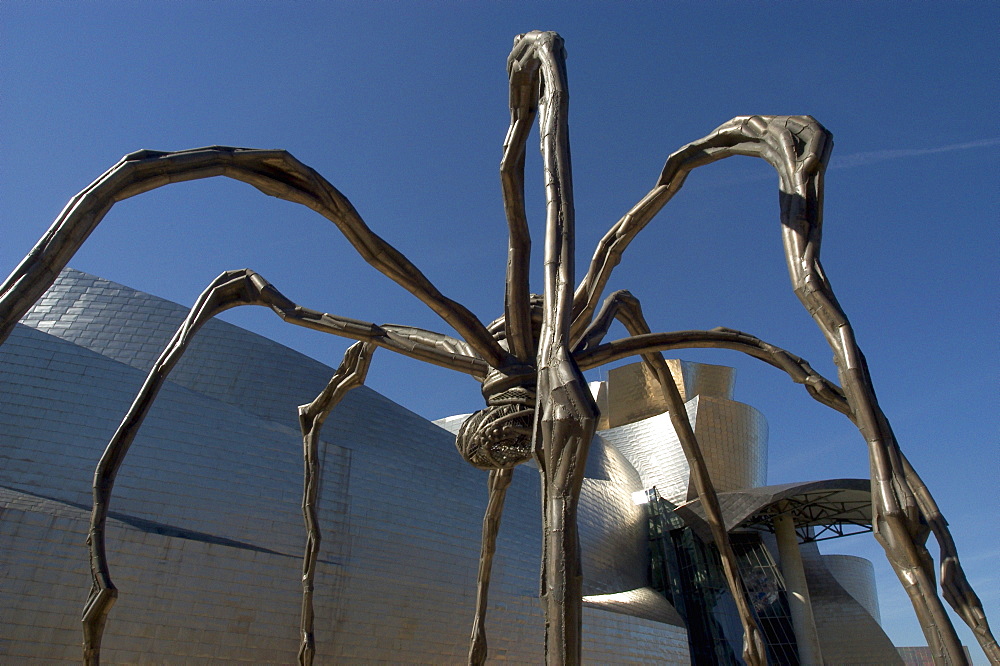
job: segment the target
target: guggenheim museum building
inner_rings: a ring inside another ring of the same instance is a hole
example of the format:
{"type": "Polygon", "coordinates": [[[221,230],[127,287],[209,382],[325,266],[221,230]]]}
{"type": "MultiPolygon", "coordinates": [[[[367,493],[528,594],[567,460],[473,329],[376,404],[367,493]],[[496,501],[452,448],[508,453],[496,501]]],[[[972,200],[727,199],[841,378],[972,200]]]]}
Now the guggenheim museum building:
{"type": "MultiPolygon", "coordinates": [[[[208,323],[169,378],[118,475],[108,525],[108,557],[120,596],[108,619],[101,653],[106,663],[294,663],[298,649],[303,547],[302,446],[296,410],[324,388],[334,369],[262,337],[218,320],[208,323]]],[[[78,662],[81,658],[81,611],[90,587],[87,535],[94,467],[152,364],[187,313],[186,308],[94,276],[67,269],[18,326],[0,353],[0,662],[13,664],[78,662]]],[[[453,437],[464,417],[428,421],[365,386],[349,393],[326,421],[320,448],[323,472],[319,506],[323,538],[315,584],[316,663],[465,663],[474,608],[486,475],[457,456],[453,437]]],[[[742,631],[677,438],[641,364],[617,368],[591,387],[601,409],[601,423],[589,454],[579,513],[584,579],[583,656],[588,663],[740,664],[742,631]]],[[[871,529],[868,481],[841,479],[766,486],[767,425],[759,411],[732,399],[733,369],[671,360],[670,365],[707,460],[771,664],[799,664],[801,654],[820,654],[827,664],[899,664],[901,658],[880,627],[871,563],[856,557],[819,554],[816,541],[871,529]]],[[[490,662],[541,663],[544,628],[538,594],[541,543],[539,479],[527,465],[517,470],[507,496],[494,565],[488,618],[490,662]]]]}

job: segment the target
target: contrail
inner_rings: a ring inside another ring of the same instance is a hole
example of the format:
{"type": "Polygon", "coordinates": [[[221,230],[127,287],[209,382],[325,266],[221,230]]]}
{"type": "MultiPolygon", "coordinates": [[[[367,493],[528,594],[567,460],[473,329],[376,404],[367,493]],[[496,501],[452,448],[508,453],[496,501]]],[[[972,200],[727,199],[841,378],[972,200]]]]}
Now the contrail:
{"type": "MultiPolygon", "coordinates": [[[[884,161],[957,151],[988,147],[1000,145],[1000,137],[996,137],[930,148],[890,149],[861,152],[840,156],[834,152],[827,169],[842,169],[862,167],[884,161]]],[[[688,189],[712,189],[732,184],[773,179],[774,173],[760,168],[749,167],[753,172],[714,178],[710,181],[697,181],[688,187],[688,189]]]]}
{"type": "Polygon", "coordinates": [[[931,148],[892,149],[854,153],[840,157],[834,156],[831,160],[829,167],[831,169],[850,168],[864,166],[882,161],[972,149],[1000,145],[1000,138],[990,138],[973,141],[931,148]]]}

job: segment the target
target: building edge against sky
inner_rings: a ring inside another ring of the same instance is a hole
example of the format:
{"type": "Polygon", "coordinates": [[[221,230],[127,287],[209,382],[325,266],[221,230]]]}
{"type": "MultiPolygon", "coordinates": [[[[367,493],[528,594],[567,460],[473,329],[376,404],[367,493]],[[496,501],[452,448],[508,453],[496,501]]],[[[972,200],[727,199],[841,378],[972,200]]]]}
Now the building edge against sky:
{"type": "MultiPolygon", "coordinates": [[[[109,619],[103,651],[110,662],[207,660],[285,663],[297,652],[302,548],[301,447],[295,408],[316,396],[334,371],[320,363],[229,323],[207,323],[165,386],[119,475],[109,522],[109,561],[121,595],[109,619]]],[[[0,353],[0,498],[5,584],[0,596],[0,656],[74,661],[79,658],[79,615],[90,582],[85,539],[94,465],[152,364],[186,313],[185,307],[68,269],[25,318],[0,353]]],[[[363,386],[350,393],[329,419],[323,434],[323,478],[320,502],[323,543],[316,583],[317,661],[462,662],[472,618],[486,475],[468,466],[453,450],[458,416],[433,424],[363,386]]],[[[731,601],[723,587],[676,438],[641,364],[614,369],[594,391],[602,410],[601,430],[591,449],[580,509],[585,595],[584,656],[591,662],[733,663],[739,653],[731,601]]],[[[836,480],[766,487],[766,421],[755,409],[732,400],[733,372],[728,368],[672,361],[672,366],[719,492],[747,585],[774,659],[789,664],[807,643],[830,663],[903,663],[880,627],[871,564],[859,558],[821,555],[809,535],[866,526],[867,482],[836,480]],[[789,606],[785,597],[806,583],[811,620],[789,606]]],[[[488,621],[492,659],[536,663],[542,652],[542,618],[537,599],[540,522],[537,478],[527,466],[515,473],[499,538],[488,621]]]]}

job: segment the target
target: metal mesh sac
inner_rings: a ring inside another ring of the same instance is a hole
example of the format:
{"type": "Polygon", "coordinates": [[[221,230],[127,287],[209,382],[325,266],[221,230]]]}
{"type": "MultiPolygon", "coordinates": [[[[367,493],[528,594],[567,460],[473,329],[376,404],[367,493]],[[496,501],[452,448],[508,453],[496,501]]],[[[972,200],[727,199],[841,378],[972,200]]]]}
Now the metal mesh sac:
{"type": "Polygon", "coordinates": [[[471,415],[462,426],[456,438],[456,447],[465,460],[477,468],[489,470],[510,468],[528,460],[531,455],[531,438],[534,418],[535,392],[523,387],[515,387],[488,398],[488,407],[471,415]]]}

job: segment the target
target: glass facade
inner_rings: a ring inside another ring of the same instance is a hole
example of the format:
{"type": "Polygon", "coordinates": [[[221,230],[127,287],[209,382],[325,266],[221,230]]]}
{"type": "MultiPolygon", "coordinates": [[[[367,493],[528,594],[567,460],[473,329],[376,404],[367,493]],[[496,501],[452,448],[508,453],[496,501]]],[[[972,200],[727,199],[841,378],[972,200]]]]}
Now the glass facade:
{"type": "Polygon", "coordinates": [[[785,592],[786,588],[780,572],[758,532],[736,532],[731,535],[731,543],[739,564],[740,573],[747,590],[749,599],[767,644],[768,663],[796,666],[799,662],[796,642],[785,592]]]}
{"type": "MultiPolygon", "coordinates": [[[[692,663],[700,665],[741,665],[743,633],[735,603],[727,587],[718,551],[714,545],[705,543],[673,512],[670,503],[660,499],[654,490],[648,492],[649,541],[652,585],[667,597],[684,618],[688,627],[692,663]]],[[[799,663],[796,644],[785,594],[785,586],[778,568],[757,531],[731,533],[731,542],[753,611],[766,643],[768,663],[795,666],[799,663]]]]}

